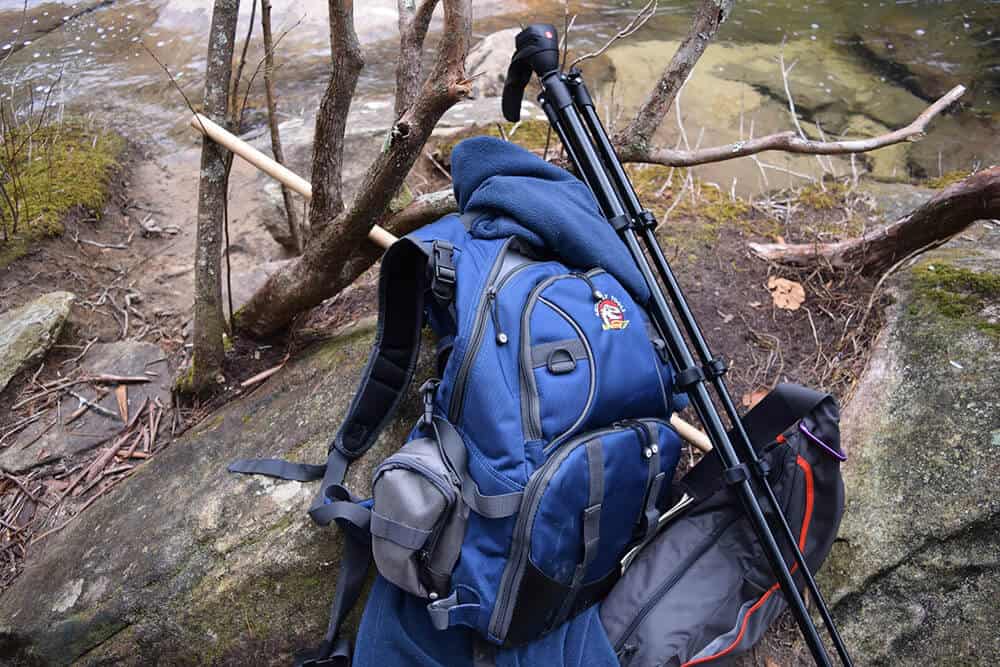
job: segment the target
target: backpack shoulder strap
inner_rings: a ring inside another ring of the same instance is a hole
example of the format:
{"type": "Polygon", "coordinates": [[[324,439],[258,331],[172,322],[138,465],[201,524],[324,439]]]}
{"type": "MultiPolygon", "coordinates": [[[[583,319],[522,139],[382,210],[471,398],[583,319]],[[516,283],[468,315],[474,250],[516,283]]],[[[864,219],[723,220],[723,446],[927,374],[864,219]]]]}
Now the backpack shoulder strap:
{"type": "Polygon", "coordinates": [[[425,300],[428,284],[439,291],[447,290],[448,278],[429,277],[427,267],[447,273],[447,265],[436,269],[438,260],[451,265],[450,282],[453,290],[455,275],[448,248],[406,237],[392,244],[383,256],[378,289],[379,309],[374,343],[367,363],[362,373],[360,383],[341,426],[330,445],[350,460],[360,457],[371,447],[394,414],[412,380],[419,355],[425,300]]]}

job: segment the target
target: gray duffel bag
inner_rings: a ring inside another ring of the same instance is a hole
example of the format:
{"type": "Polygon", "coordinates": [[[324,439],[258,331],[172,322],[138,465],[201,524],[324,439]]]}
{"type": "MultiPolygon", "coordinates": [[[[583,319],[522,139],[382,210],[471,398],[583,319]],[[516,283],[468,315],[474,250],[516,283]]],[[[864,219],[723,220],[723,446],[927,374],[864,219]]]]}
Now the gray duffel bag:
{"type": "MultiPolygon", "coordinates": [[[[623,667],[677,667],[722,662],[750,649],[785,607],[785,601],[736,495],[723,483],[719,458],[710,453],[677,484],[677,511],[665,515],[664,525],[649,543],[626,556],[624,575],[601,605],[601,620],[623,667]]],[[[832,547],[844,508],[844,493],[839,464],[845,459],[839,444],[839,412],[833,397],[794,385],[780,385],[744,418],[776,495],[812,571],[816,572],[832,547]],[[767,423],[782,423],[781,413],[806,415],[784,434],[767,433],[767,423]]],[[[794,563],[791,551],[785,551],[786,563],[794,563]]]]}

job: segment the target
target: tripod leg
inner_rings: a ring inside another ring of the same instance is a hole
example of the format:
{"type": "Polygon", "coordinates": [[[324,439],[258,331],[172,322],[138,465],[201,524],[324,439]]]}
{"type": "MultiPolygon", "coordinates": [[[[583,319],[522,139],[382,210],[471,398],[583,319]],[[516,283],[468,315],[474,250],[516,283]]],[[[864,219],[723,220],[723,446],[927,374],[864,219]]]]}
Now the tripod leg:
{"type": "MultiPolygon", "coordinates": [[[[550,72],[541,78],[546,102],[551,108],[545,112],[558,117],[562,131],[577,158],[576,166],[590,186],[605,214],[613,224],[627,215],[618,191],[612,183],[571,99],[565,83],[558,72],[550,72]]],[[[816,663],[825,667],[831,664],[817,629],[810,616],[803,597],[796,585],[750,483],[748,474],[733,484],[754,530],[816,663]]],[[[665,335],[672,362],[682,373],[697,368],[671,310],[633,229],[626,227],[621,235],[652,294],[652,313],[657,325],[665,335]]],[[[703,380],[695,374],[695,379],[686,389],[698,414],[726,468],[737,470],[741,465],[703,380]]]]}
{"type": "MultiPolygon", "coordinates": [[[[685,299],[682,291],[657,241],[651,225],[621,164],[616,155],[602,123],[597,115],[585,84],[578,73],[571,72],[569,80],[575,103],[606,167],[634,223],[641,223],[644,245],[651,256],[683,325],[697,352],[705,373],[711,382],[733,427],[745,461],[756,464],[758,458],[729,393],[721,372],[685,299]]],[[[756,485],[760,487],[772,509],[782,536],[790,546],[795,559],[843,664],[849,667],[853,664],[843,641],[834,623],[828,607],[783,512],[767,479],[755,474],[756,485]]]]}

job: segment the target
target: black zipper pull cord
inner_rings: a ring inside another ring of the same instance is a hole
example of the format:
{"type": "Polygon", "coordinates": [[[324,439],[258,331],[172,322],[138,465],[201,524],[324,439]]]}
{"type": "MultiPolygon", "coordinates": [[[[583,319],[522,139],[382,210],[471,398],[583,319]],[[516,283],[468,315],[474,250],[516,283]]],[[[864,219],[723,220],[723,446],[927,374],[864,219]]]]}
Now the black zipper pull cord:
{"type": "Polygon", "coordinates": [[[494,288],[490,288],[488,295],[490,302],[490,312],[495,331],[496,332],[495,339],[498,345],[505,345],[509,339],[507,335],[502,331],[500,327],[497,303],[497,290],[494,288]]]}
{"type": "Polygon", "coordinates": [[[597,288],[595,284],[589,276],[584,273],[575,273],[573,274],[587,283],[590,290],[595,301],[599,302],[605,298],[605,295],[599,290],[597,288]]]}

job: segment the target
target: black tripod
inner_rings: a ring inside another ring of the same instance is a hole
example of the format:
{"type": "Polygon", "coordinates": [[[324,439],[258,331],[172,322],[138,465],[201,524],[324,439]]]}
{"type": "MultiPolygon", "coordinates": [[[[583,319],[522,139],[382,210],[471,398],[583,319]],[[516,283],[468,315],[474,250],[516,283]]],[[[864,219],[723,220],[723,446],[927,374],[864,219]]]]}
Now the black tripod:
{"type": "Polygon", "coordinates": [[[518,121],[524,89],[534,72],[543,86],[538,100],[580,175],[593,192],[606,217],[626,244],[652,294],[651,313],[666,341],[670,357],[677,370],[677,386],[686,391],[721,460],[729,482],[733,484],[817,666],[832,664],[803,598],[784,559],[776,537],[763,512],[759,498],[763,498],[771,508],[780,536],[788,547],[825,624],[843,665],[853,665],[818,587],[759,462],[724,382],[725,364],[711,352],[655,236],[653,215],[643,208],[597,114],[588,91],[578,71],[560,72],[557,30],[549,24],[533,24],[516,37],[516,51],[511,62],[503,97],[503,112],[508,121],[518,121]],[[640,243],[640,236],[681,322],[696,351],[700,365],[696,363],[640,243]],[[712,384],[733,430],[728,434],[705,383],[712,384]],[[733,441],[739,446],[740,454],[735,451],[733,441]]]}

